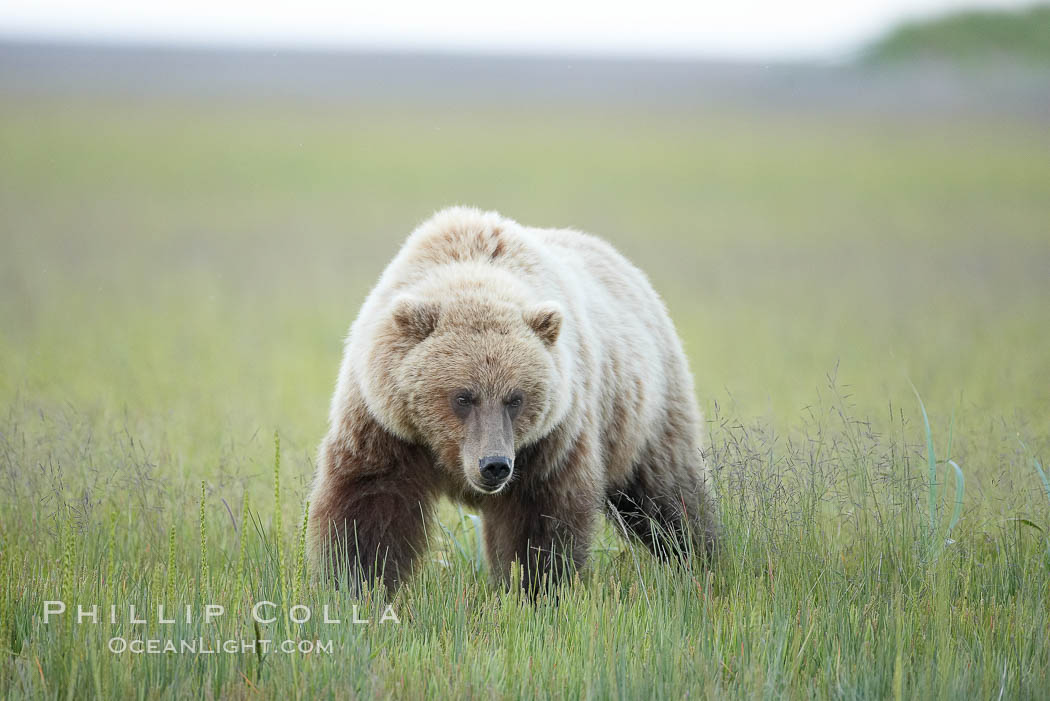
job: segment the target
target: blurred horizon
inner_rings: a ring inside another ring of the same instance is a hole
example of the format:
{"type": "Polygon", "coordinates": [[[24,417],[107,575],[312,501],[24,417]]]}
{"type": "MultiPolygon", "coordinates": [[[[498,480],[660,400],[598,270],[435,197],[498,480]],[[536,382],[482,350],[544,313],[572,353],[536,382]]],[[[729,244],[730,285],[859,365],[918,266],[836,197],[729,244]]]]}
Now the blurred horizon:
{"type": "Polygon", "coordinates": [[[0,12],[0,43],[81,44],[189,49],[436,54],[634,59],[693,60],[736,63],[841,63],[855,60],[863,49],[900,26],[928,22],[960,12],[977,11],[1017,13],[1040,5],[1030,0],[889,0],[882,2],[806,0],[788,6],[758,2],[700,5],[679,0],[655,0],[642,6],[611,6],[591,0],[569,3],[539,0],[525,13],[473,0],[453,0],[438,7],[414,0],[360,7],[334,5],[323,0],[307,0],[292,7],[283,3],[191,0],[175,5],[157,5],[108,0],[77,4],[53,0],[10,0],[0,12]]]}
{"type": "Polygon", "coordinates": [[[1005,116],[1043,122],[1050,118],[1050,72],[1039,66],[988,64],[977,70],[943,61],[835,64],[797,63],[760,64],[743,61],[575,56],[495,55],[449,52],[278,49],[72,42],[11,41],[0,38],[0,98],[10,102],[32,96],[66,98],[202,99],[214,102],[268,100],[355,106],[427,105],[444,110],[500,111],[505,109],[603,111],[614,107],[623,115],[662,112],[685,114],[710,113],[851,114],[864,119],[925,116],[956,120],[965,116],[1005,116]]]}

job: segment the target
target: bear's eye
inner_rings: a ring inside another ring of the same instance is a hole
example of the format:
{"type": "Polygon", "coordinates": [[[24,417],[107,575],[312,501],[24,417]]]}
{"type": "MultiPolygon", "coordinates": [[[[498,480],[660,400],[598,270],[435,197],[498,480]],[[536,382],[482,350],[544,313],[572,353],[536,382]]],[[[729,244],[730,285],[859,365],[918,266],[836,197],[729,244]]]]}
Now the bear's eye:
{"type": "Polygon", "coordinates": [[[450,397],[450,403],[453,413],[464,421],[471,412],[476,400],[475,396],[468,390],[462,389],[454,392],[450,397]]]}
{"type": "Polygon", "coordinates": [[[520,409],[523,404],[524,399],[522,393],[514,393],[506,402],[506,406],[510,409],[515,410],[520,409]]]}

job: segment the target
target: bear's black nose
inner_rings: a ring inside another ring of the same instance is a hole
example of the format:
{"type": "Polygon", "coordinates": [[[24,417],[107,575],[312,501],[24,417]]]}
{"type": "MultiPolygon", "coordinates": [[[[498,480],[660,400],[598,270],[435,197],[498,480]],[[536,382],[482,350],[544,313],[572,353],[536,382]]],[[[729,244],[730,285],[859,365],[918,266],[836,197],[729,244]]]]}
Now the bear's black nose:
{"type": "Polygon", "coordinates": [[[486,456],[479,460],[480,473],[486,485],[494,487],[499,485],[511,473],[511,460],[507,456],[486,456]]]}

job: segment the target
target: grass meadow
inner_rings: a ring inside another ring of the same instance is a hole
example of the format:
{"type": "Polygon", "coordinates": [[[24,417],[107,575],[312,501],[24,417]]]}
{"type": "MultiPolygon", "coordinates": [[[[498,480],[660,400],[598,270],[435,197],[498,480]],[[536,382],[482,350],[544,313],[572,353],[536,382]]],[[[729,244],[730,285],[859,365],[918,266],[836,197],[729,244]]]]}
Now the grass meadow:
{"type": "Polygon", "coordinates": [[[13,698],[918,698],[1038,699],[1050,693],[1050,485],[1042,475],[1050,461],[1050,142],[1045,121],[1004,116],[792,111],[421,104],[109,97],[7,96],[0,115],[0,695],[13,698]],[[710,429],[710,453],[726,531],[716,566],[667,569],[607,528],[588,568],[552,602],[529,605],[489,584],[473,515],[447,504],[429,533],[433,546],[418,577],[388,601],[332,591],[313,579],[301,560],[304,505],[345,333],[365,295],[410,229],[436,209],[455,202],[496,209],[527,224],[576,227],[606,237],[651,275],[684,339],[710,429]],[[111,639],[330,641],[331,649],[203,654],[111,652],[111,639]],[[98,624],[42,616],[48,600],[101,607],[98,624]],[[277,621],[255,624],[249,612],[258,601],[276,602],[277,621]],[[311,607],[312,620],[297,624],[284,615],[294,603],[311,607]],[[176,623],[159,623],[157,605],[180,612],[176,623]],[[224,605],[225,615],[205,622],[205,604],[224,605]],[[389,602],[401,622],[378,622],[389,602]],[[319,621],[326,603],[342,624],[319,621]],[[353,604],[368,624],[349,623],[353,604]]]}

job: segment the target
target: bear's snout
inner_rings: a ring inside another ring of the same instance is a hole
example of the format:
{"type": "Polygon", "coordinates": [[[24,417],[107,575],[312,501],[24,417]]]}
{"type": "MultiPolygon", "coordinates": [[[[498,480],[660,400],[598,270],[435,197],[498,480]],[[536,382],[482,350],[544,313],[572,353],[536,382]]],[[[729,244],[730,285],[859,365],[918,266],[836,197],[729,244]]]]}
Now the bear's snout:
{"type": "Polygon", "coordinates": [[[511,458],[501,455],[494,455],[484,457],[479,460],[479,469],[483,482],[483,486],[487,489],[495,490],[502,486],[503,482],[509,477],[512,469],[512,462],[511,458]]]}
{"type": "Polygon", "coordinates": [[[461,449],[461,460],[467,482],[473,489],[491,495],[500,492],[512,477],[514,462],[514,434],[511,410],[504,402],[497,398],[488,397],[476,401],[469,409],[464,419],[465,433],[461,449]]]}

